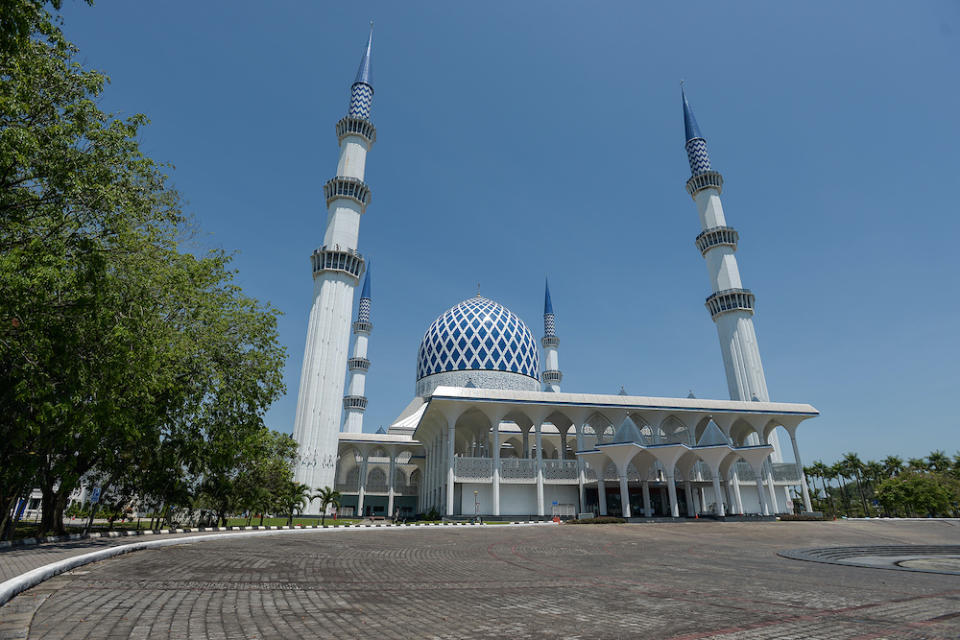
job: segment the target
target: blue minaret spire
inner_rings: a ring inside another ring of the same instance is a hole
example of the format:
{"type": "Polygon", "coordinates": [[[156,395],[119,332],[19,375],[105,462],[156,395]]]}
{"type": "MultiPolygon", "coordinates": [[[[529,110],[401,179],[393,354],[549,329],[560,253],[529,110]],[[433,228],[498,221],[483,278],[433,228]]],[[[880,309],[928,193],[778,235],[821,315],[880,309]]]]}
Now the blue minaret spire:
{"type": "Polygon", "coordinates": [[[368,40],[354,82],[351,88],[351,95],[349,111],[349,116],[364,119],[369,119],[374,90],[372,84],[372,68],[371,57],[373,24],[371,20],[368,40]]]}
{"type": "Polygon", "coordinates": [[[711,165],[705,138],[703,137],[695,117],[686,97],[682,82],[681,87],[685,134],[685,146],[692,175],[696,176],[711,170],[711,165]]]}
{"type": "Polygon", "coordinates": [[[361,293],[357,318],[358,322],[366,323],[370,323],[370,316],[372,300],[371,296],[370,273],[370,263],[368,260],[366,269],[366,273],[361,293]]]}
{"type": "Polygon", "coordinates": [[[545,280],[544,316],[544,336],[556,337],[555,328],[555,317],[553,309],[548,280],[545,280]]]}

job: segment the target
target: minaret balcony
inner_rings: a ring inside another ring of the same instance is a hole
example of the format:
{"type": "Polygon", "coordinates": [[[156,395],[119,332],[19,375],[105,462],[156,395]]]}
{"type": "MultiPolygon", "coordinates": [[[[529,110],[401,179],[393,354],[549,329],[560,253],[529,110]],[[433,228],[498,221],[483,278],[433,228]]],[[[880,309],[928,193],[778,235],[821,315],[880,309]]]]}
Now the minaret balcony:
{"type": "Polygon", "coordinates": [[[729,246],[736,250],[739,236],[737,231],[733,228],[728,226],[717,226],[705,230],[697,236],[695,242],[697,247],[703,256],[712,248],[718,246],[729,246]]]}
{"type": "Polygon", "coordinates": [[[554,335],[550,336],[543,336],[541,343],[544,348],[557,348],[560,342],[558,337],[554,335]]]}
{"type": "Polygon", "coordinates": [[[722,193],[723,179],[722,175],[718,172],[710,170],[693,176],[686,182],[686,188],[691,197],[695,197],[698,192],[708,188],[713,188],[722,193]]]}
{"type": "Polygon", "coordinates": [[[369,370],[370,365],[370,361],[368,359],[360,357],[353,357],[348,360],[348,367],[350,371],[361,371],[365,372],[369,370]]]}
{"type": "Polygon", "coordinates": [[[353,323],[352,328],[354,334],[362,334],[369,335],[372,331],[373,323],[358,320],[353,323]]]}
{"type": "Polygon", "coordinates": [[[721,314],[736,311],[746,311],[752,315],[754,311],[755,295],[748,289],[728,289],[716,292],[707,298],[705,304],[714,320],[721,314]]]}
{"type": "Polygon", "coordinates": [[[558,370],[548,370],[542,372],[541,377],[541,382],[548,384],[559,384],[562,380],[562,372],[558,370]]]}
{"type": "Polygon", "coordinates": [[[355,396],[349,395],[343,397],[343,406],[344,410],[364,411],[367,405],[367,398],[364,396],[355,396]]]}
{"type": "Polygon", "coordinates": [[[370,121],[365,119],[350,116],[346,116],[339,121],[336,125],[336,135],[340,144],[346,136],[355,135],[362,138],[371,146],[376,140],[376,129],[370,121]]]}
{"type": "Polygon", "coordinates": [[[324,193],[328,207],[335,199],[344,198],[352,200],[361,206],[361,213],[365,211],[366,206],[371,202],[371,190],[363,181],[352,177],[338,176],[328,181],[324,186],[324,193]]]}
{"type": "Polygon", "coordinates": [[[310,258],[314,277],[324,272],[340,272],[348,274],[358,281],[364,270],[364,261],[362,255],[354,250],[331,249],[325,246],[314,251],[310,258]]]}

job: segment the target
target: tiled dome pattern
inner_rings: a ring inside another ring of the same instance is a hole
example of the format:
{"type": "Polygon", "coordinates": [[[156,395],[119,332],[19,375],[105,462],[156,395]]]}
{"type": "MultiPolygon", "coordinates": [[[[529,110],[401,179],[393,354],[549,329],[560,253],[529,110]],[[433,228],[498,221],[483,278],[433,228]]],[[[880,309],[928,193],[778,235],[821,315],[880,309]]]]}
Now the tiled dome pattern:
{"type": "Polygon", "coordinates": [[[532,333],[522,320],[508,309],[491,300],[478,296],[462,302],[444,313],[433,322],[425,333],[420,345],[417,364],[417,379],[446,371],[480,370],[512,372],[538,379],[539,363],[539,353],[532,333]]]}

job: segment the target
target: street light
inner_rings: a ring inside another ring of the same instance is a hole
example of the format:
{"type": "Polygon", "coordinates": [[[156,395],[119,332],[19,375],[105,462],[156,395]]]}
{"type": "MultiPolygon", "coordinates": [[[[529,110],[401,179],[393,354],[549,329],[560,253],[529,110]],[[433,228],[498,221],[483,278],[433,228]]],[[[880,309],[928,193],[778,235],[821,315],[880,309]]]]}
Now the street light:
{"type": "Polygon", "coordinates": [[[479,523],[480,517],[479,499],[478,494],[479,494],[478,490],[474,490],[475,504],[475,518],[479,523]]]}

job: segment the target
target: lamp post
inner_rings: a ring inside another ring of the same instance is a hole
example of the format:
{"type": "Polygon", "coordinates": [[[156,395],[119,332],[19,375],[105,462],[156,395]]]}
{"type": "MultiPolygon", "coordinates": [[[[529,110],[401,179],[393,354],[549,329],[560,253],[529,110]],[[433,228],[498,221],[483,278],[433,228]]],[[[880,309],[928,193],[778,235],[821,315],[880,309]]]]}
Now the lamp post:
{"type": "Polygon", "coordinates": [[[478,490],[474,490],[475,504],[475,519],[478,523],[480,520],[479,494],[478,490]]]}

